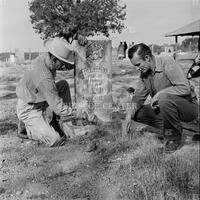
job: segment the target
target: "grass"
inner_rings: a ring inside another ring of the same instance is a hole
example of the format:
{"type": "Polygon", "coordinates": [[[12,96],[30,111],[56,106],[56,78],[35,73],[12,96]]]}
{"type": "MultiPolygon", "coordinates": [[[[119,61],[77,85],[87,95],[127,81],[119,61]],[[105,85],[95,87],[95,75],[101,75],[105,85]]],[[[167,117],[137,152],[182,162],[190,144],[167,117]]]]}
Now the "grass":
{"type": "Polygon", "coordinates": [[[192,200],[198,197],[199,193],[199,148],[198,144],[188,145],[177,151],[172,154],[167,154],[163,153],[163,145],[156,139],[152,133],[145,132],[144,134],[134,134],[131,139],[127,136],[122,138],[121,133],[120,125],[111,124],[106,127],[104,127],[96,132],[96,134],[90,136],[92,140],[97,139],[100,143],[99,147],[95,154],[95,160],[94,164],[96,167],[101,166],[105,169],[109,169],[110,163],[115,163],[118,159],[120,164],[117,171],[113,174],[121,188],[117,191],[116,191],[118,199],[125,200],[157,199],[158,200],[167,199],[171,197],[182,200],[192,200]]]}
{"type": "Polygon", "coordinates": [[[187,145],[177,152],[168,155],[163,153],[161,146],[154,138],[151,134],[147,134],[147,136],[140,136],[143,138],[133,138],[134,144],[137,143],[139,144],[136,150],[132,151],[131,158],[129,158],[129,162],[121,165],[116,175],[119,177],[119,182],[121,182],[120,195],[118,196],[127,197],[124,199],[165,199],[169,197],[178,197],[183,200],[187,200],[199,195],[199,150],[198,145],[188,147],[187,145]],[[130,185],[130,188],[125,186],[130,185]]]}
{"type": "Polygon", "coordinates": [[[4,135],[9,134],[7,133],[11,131],[12,132],[17,130],[17,124],[12,122],[13,121],[9,121],[5,120],[7,121],[1,121],[0,124],[0,135],[4,135]]]}
{"type": "MultiPolygon", "coordinates": [[[[96,140],[100,143],[99,147],[94,156],[94,161],[93,165],[97,167],[102,165],[106,170],[111,164],[119,163],[119,166],[114,173],[115,178],[119,184],[119,190],[116,191],[118,199],[125,200],[147,200],[160,200],[168,199],[170,196],[180,200],[193,200],[199,196],[199,144],[187,145],[175,153],[167,155],[163,153],[161,144],[155,138],[153,134],[145,132],[144,134],[134,134],[131,136],[122,137],[121,132],[121,123],[119,120],[110,124],[104,125],[93,134],[78,139],[78,143],[83,144],[87,143],[86,139],[90,141],[96,140]],[[120,160],[116,161],[118,157],[120,160]]],[[[17,119],[16,112],[16,100],[15,97],[1,100],[0,109],[0,135],[4,135],[10,132],[14,132],[17,128],[16,123],[17,119]]],[[[18,81],[21,76],[19,67],[16,71],[13,68],[12,72],[0,77],[0,82],[9,84],[5,87],[12,92],[14,90],[14,86],[8,86],[18,81]]],[[[115,72],[113,79],[113,84],[121,84],[119,78],[126,73],[120,71],[128,66],[128,70],[132,70],[130,64],[116,61],[115,60],[113,68],[115,72]]],[[[121,99],[124,101],[121,90],[118,88],[112,91],[115,93],[116,99],[121,99]]],[[[72,73],[65,75],[59,73],[58,76],[65,79],[72,78],[72,73]]],[[[134,86],[135,82],[135,78],[130,82],[124,82],[123,85],[134,86]]]]}
{"type": "Polygon", "coordinates": [[[7,76],[9,75],[0,77],[0,82],[15,82],[20,80],[20,77],[12,76],[7,76]]]}

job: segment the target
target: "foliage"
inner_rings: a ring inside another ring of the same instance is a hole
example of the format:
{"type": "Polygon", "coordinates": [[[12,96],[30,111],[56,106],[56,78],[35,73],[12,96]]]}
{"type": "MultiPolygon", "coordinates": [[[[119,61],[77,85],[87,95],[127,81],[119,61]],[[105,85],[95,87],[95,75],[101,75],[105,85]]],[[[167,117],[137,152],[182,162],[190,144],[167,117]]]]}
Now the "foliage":
{"type": "Polygon", "coordinates": [[[116,32],[121,32],[124,27],[123,21],[125,20],[126,12],[125,13],[126,5],[121,5],[120,0],[62,0],[32,0],[29,4],[29,8],[32,14],[31,14],[30,18],[36,32],[40,34],[43,39],[57,35],[62,36],[68,40],[73,38],[77,33],[79,33],[86,36],[90,36],[101,33],[106,36],[109,36],[109,31],[116,32]]]}
{"type": "Polygon", "coordinates": [[[183,51],[189,51],[187,50],[193,51],[198,49],[198,37],[189,37],[191,38],[187,38],[182,41],[181,48],[183,51]]]}

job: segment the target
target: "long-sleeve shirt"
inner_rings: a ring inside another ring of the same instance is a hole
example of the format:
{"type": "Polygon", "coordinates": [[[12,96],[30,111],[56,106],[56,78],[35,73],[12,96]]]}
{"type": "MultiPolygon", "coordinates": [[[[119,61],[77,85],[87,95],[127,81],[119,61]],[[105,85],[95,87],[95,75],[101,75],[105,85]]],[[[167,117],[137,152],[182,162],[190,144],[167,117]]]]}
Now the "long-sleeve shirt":
{"type": "Polygon", "coordinates": [[[178,63],[171,57],[155,57],[156,64],[155,69],[152,73],[152,74],[145,78],[140,77],[136,88],[135,93],[132,99],[132,102],[136,103],[138,108],[139,107],[144,104],[145,100],[149,94],[152,98],[155,94],[160,93],[167,93],[185,97],[186,98],[191,101],[196,102],[196,96],[195,92],[191,90],[191,86],[182,68],[179,63],[178,63]]]}
{"type": "Polygon", "coordinates": [[[38,103],[47,102],[48,104],[51,108],[57,115],[64,116],[70,114],[71,114],[71,108],[68,107],[63,101],[61,97],[59,97],[55,82],[55,77],[56,71],[54,70],[50,60],[49,55],[50,54],[46,53],[37,58],[32,64],[32,70],[26,72],[22,78],[19,82],[16,88],[16,93],[18,97],[18,98],[22,99],[25,103],[38,103]]]}

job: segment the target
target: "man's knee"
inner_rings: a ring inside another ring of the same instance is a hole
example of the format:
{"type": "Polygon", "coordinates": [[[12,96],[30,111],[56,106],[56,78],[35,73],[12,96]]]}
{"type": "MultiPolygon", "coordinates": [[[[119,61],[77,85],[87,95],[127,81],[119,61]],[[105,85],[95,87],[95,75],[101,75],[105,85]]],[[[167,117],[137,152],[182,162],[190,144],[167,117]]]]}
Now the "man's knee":
{"type": "Polygon", "coordinates": [[[157,98],[158,100],[158,105],[161,107],[165,107],[170,103],[168,102],[172,102],[172,95],[166,93],[163,93],[159,94],[157,98]]]}
{"type": "Polygon", "coordinates": [[[45,144],[47,146],[52,147],[56,145],[54,144],[56,144],[60,141],[61,137],[60,136],[57,132],[52,129],[50,131],[49,129],[49,134],[42,135],[40,138],[37,139],[39,140],[45,144]]]}
{"type": "Polygon", "coordinates": [[[58,146],[56,145],[60,142],[61,138],[59,134],[54,134],[56,135],[51,136],[51,140],[50,143],[46,144],[51,147],[58,146]]]}
{"type": "Polygon", "coordinates": [[[46,145],[50,147],[52,146],[59,141],[61,137],[60,136],[58,132],[51,126],[49,124],[47,121],[43,120],[43,118],[39,118],[36,120],[31,122],[33,123],[26,128],[28,128],[27,133],[30,133],[30,137],[29,138],[31,139],[40,141],[46,145]]]}

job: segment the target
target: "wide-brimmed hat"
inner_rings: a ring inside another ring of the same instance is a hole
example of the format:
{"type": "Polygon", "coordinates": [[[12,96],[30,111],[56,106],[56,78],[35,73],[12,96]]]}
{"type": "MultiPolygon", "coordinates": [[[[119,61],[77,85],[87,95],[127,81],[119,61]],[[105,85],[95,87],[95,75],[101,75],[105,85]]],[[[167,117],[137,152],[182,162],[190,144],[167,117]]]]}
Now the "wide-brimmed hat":
{"type": "Polygon", "coordinates": [[[72,45],[68,43],[65,39],[56,37],[55,38],[51,38],[44,41],[44,45],[48,52],[49,52],[54,55],[54,56],[60,60],[73,65],[74,64],[75,56],[74,50],[72,45]]]}
{"type": "Polygon", "coordinates": [[[188,71],[187,76],[188,79],[197,78],[200,76],[200,63],[195,64],[197,63],[193,64],[188,71]]]}

